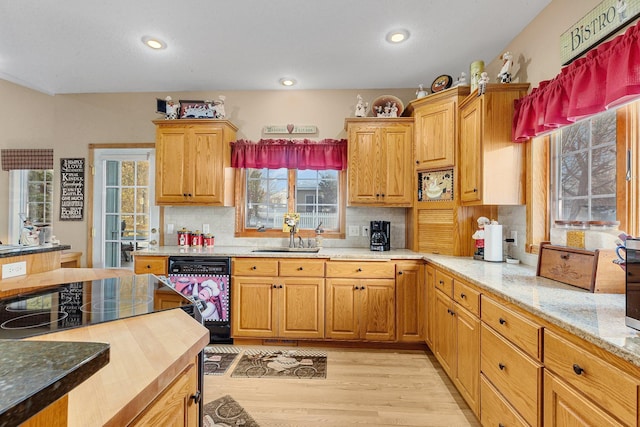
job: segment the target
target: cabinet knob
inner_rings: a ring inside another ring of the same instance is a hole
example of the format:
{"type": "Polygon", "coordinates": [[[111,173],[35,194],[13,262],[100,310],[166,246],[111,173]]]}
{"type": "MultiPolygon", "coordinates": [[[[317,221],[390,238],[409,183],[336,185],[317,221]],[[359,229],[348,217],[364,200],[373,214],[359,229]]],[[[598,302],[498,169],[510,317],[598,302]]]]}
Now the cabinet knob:
{"type": "Polygon", "coordinates": [[[152,266],[148,265],[147,264],[146,269],[151,269],[151,267],[152,266]]]}
{"type": "Polygon", "coordinates": [[[444,285],[444,281],[442,280],[440,280],[439,283],[440,285],[444,285]]]}
{"type": "Polygon", "coordinates": [[[498,366],[500,370],[504,370],[506,366],[507,365],[502,364],[504,363],[499,363],[498,366]]]}
{"type": "Polygon", "coordinates": [[[278,288],[281,289],[283,288],[283,285],[279,285],[278,288]]]}
{"type": "Polygon", "coordinates": [[[464,299],[466,298],[466,294],[462,293],[461,292],[460,296],[463,300],[464,299]]]}
{"type": "Polygon", "coordinates": [[[474,193],[478,192],[477,188],[474,188],[473,191],[474,193]]]}
{"type": "Polygon", "coordinates": [[[414,163],[419,164],[420,163],[419,160],[415,160],[417,161],[414,163]]]}
{"type": "Polygon", "coordinates": [[[277,287],[276,283],[275,285],[274,283],[272,286],[273,289],[276,289],[277,287]]]}
{"type": "Polygon", "coordinates": [[[376,193],[376,197],[380,197],[380,194],[378,193],[376,193]]]}
{"type": "Polygon", "coordinates": [[[298,271],[303,271],[303,267],[298,267],[298,271]]]}
{"type": "Polygon", "coordinates": [[[363,269],[359,268],[358,267],[357,272],[362,272],[362,270],[363,269]]]}
{"type": "Polygon", "coordinates": [[[506,320],[502,318],[499,318],[499,323],[502,325],[506,324],[506,320]]]}
{"type": "Polygon", "coordinates": [[[200,402],[202,395],[200,391],[198,390],[191,397],[190,395],[190,399],[194,401],[194,403],[198,404],[200,402]]]}
{"type": "Polygon", "coordinates": [[[192,194],[190,193],[188,193],[188,197],[192,197],[192,194]]]}
{"type": "Polygon", "coordinates": [[[382,192],[381,197],[385,197],[385,194],[383,193],[382,192]]]}
{"type": "Polygon", "coordinates": [[[251,268],[252,270],[256,270],[258,268],[256,266],[252,266],[251,268]]]}
{"type": "Polygon", "coordinates": [[[185,193],[183,193],[183,197],[187,197],[187,194],[185,193]]]}
{"type": "Polygon", "coordinates": [[[404,272],[400,271],[399,270],[398,275],[402,275],[403,273],[404,272]]]}
{"type": "Polygon", "coordinates": [[[365,286],[361,286],[361,290],[365,290],[365,286]]]}
{"type": "Polygon", "coordinates": [[[580,375],[584,372],[584,369],[582,368],[577,364],[573,364],[573,372],[574,370],[575,374],[580,375]]]}
{"type": "Polygon", "coordinates": [[[570,258],[570,254],[568,253],[564,253],[560,255],[560,258],[566,260],[568,260],[570,258]]]}

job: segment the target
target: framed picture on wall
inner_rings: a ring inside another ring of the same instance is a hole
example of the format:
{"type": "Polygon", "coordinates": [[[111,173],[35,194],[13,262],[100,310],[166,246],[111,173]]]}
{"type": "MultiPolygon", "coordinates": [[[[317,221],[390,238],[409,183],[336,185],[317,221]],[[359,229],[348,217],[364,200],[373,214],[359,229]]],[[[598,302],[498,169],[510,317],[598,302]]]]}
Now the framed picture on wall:
{"type": "Polygon", "coordinates": [[[446,169],[444,170],[424,171],[418,173],[418,201],[452,201],[454,197],[454,169],[446,169]]]}

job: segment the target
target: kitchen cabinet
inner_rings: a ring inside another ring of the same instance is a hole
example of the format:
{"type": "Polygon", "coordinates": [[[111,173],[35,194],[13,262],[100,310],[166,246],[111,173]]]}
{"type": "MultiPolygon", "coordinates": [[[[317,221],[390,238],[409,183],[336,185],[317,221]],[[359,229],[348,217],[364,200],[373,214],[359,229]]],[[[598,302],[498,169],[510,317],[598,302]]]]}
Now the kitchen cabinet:
{"type": "Polygon", "coordinates": [[[143,274],[168,275],[168,256],[156,256],[138,255],[134,255],[134,270],[135,274],[143,274]]]}
{"type": "Polygon", "coordinates": [[[589,346],[571,342],[558,334],[545,329],[544,334],[544,425],[553,426],[584,425],[637,425],[638,415],[639,381],[616,367],[604,357],[604,353],[592,351],[589,346]]]}
{"type": "Polygon", "coordinates": [[[480,365],[478,356],[480,352],[480,328],[479,311],[480,293],[465,283],[441,271],[435,270],[434,339],[433,352],[447,374],[452,380],[460,393],[476,415],[480,414],[480,365]]]}
{"type": "Polygon", "coordinates": [[[232,264],[233,273],[231,298],[232,302],[232,326],[234,338],[259,338],[320,339],[324,338],[324,260],[295,259],[243,258],[234,258],[232,264]]]}
{"type": "Polygon", "coordinates": [[[526,95],[529,84],[488,84],[485,94],[478,96],[475,91],[461,102],[459,113],[459,134],[460,158],[458,164],[460,172],[460,197],[462,204],[493,205],[513,205],[524,204],[525,169],[524,164],[525,148],[523,144],[513,143],[511,137],[514,101],[526,95]]]}
{"type": "Polygon", "coordinates": [[[161,120],[153,121],[156,125],[156,175],[155,192],[157,205],[200,205],[233,206],[234,175],[231,166],[230,142],[236,138],[237,127],[227,120],[201,119],[182,119],[180,120],[161,120]]]}
{"type": "Polygon", "coordinates": [[[328,261],[326,275],[326,337],[330,339],[343,340],[390,341],[395,340],[395,264],[391,262],[356,262],[328,261]]]}
{"type": "Polygon", "coordinates": [[[433,352],[434,346],[435,302],[436,293],[435,295],[435,269],[432,265],[428,264],[425,267],[425,308],[423,316],[425,327],[425,342],[433,352]]]}
{"type": "Polygon", "coordinates": [[[412,171],[411,167],[413,154],[413,118],[348,118],[345,123],[348,136],[348,204],[354,206],[389,206],[406,207],[411,206],[413,198],[412,171]]]}
{"type": "Polygon", "coordinates": [[[426,288],[425,290],[424,269],[424,263],[421,261],[400,261],[396,263],[396,296],[397,300],[396,309],[396,318],[397,340],[400,342],[423,342],[425,325],[424,320],[424,311],[426,288]]]}
{"type": "Polygon", "coordinates": [[[155,426],[175,426],[196,427],[200,426],[198,405],[194,396],[198,395],[197,372],[197,360],[194,360],[174,381],[174,382],[165,389],[162,394],[155,399],[130,425],[132,427],[155,426]]]}
{"type": "Polygon", "coordinates": [[[412,101],[407,108],[407,113],[414,117],[414,142],[415,164],[416,170],[422,170],[454,166],[457,146],[458,118],[458,105],[469,93],[469,86],[458,86],[412,101]]]}

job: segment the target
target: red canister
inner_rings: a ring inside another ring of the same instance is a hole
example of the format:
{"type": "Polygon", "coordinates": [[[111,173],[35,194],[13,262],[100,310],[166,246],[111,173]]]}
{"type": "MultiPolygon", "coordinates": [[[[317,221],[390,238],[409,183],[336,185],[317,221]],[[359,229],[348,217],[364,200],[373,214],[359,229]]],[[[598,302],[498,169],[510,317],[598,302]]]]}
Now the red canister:
{"type": "Polygon", "coordinates": [[[196,247],[202,247],[203,243],[203,236],[199,230],[195,230],[197,231],[191,235],[191,246],[196,247]]]}
{"type": "Polygon", "coordinates": [[[184,246],[188,247],[191,243],[191,232],[185,228],[183,227],[182,229],[177,231],[178,241],[178,245],[180,246],[184,246]]]}
{"type": "Polygon", "coordinates": [[[212,248],[214,245],[214,236],[213,236],[209,234],[205,234],[203,237],[203,247],[208,248],[212,248]]]}

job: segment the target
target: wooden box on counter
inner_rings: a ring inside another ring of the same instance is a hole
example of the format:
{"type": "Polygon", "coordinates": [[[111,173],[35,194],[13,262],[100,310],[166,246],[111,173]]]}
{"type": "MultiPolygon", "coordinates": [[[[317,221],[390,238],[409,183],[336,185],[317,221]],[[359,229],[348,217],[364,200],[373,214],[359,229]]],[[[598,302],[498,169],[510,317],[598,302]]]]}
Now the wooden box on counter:
{"type": "Polygon", "coordinates": [[[620,266],[611,262],[617,257],[614,250],[603,249],[597,250],[590,250],[580,249],[563,246],[552,245],[547,242],[542,242],[537,267],[537,275],[584,289],[594,293],[625,293],[625,272],[620,266]]]}

